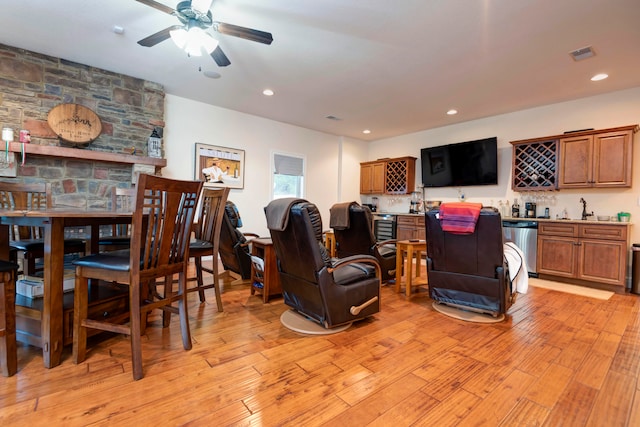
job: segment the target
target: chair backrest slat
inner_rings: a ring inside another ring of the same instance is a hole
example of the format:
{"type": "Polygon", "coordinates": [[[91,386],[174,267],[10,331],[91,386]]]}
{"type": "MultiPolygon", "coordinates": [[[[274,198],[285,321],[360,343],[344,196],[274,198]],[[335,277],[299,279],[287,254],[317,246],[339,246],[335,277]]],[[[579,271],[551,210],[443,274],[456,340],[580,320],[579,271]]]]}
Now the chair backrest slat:
{"type": "Polygon", "coordinates": [[[200,201],[200,207],[198,211],[197,226],[195,229],[195,237],[199,239],[211,242],[214,246],[214,253],[217,253],[219,242],[222,222],[224,215],[224,210],[226,202],[230,189],[228,188],[215,189],[211,188],[203,188],[202,195],[200,201]]]}
{"type": "MultiPolygon", "coordinates": [[[[28,210],[42,210],[53,206],[52,200],[51,187],[50,183],[16,183],[0,182],[0,208],[5,209],[28,210]]],[[[18,226],[10,228],[10,239],[15,240],[37,239],[42,238],[42,231],[40,227],[18,226]]]]}
{"type": "Polygon", "coordinates": [[[141,174],[138,180],[135,209],[132,222],[131,269],[133,273],[140,272],[142,277],[146,272],[151,276],[157,276],[159,272],[166,275],[176,273],[186,268],[190,235],[198,200],[202,186],[202,182],[196,181],[180,181],[149,175],[141,174]]]}

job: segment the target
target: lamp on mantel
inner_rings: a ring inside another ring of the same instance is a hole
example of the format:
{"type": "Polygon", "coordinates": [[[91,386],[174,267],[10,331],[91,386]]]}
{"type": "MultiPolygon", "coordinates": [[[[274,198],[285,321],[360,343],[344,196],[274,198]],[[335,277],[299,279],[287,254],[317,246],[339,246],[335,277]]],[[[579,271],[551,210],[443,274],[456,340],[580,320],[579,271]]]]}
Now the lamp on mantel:
{"type": "Polygon", "coordinates": [[[202,52],[203,48],[209,55],[215,50],[218,45],[218,41],[216,40],[209,34],[200,28],[196,20],[192,19],[185,27],[175,30],[170,31],[170,37],[179,48],[185,50],[189,56],[202,56],[202,52]]]}

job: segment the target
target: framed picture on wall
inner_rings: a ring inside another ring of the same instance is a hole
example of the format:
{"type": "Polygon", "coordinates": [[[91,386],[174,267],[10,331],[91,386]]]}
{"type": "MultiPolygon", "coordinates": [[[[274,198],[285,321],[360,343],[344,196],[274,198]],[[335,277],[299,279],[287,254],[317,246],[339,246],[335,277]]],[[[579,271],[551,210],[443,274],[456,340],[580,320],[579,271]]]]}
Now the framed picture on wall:
{"type": "Polygon", "coordinates": [[[205,186],[214,187],[244,188],[244,177],[245,151],[239,149],[195,143],[195,180],[204,180],[205,186]]]}

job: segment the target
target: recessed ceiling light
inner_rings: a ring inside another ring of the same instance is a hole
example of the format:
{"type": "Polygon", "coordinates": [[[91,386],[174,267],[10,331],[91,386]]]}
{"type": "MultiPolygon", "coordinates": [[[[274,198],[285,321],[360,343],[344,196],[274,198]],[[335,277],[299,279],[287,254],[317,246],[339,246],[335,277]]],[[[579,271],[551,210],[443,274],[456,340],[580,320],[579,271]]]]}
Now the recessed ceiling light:
{"type": "Polygon", "coordinates": [[[451,109],[447,111],[447,115],[454,115],[458,113],[458,111],[454,109],[451,109]]]}
{"type": "Polygon", "coordinates": [[[270,89],[264,89],[262,93],[266,96],[272,96],[274,95],[274,91],[270,89]]]}
{"type": "Polygon", "coordinates": [[[123,35],[125,31],[123,27],[119,25],[115,25],[112,27],[112,31],[116,34],[123,35]]]}
{"type": "Polygon", "coordinates": [[[370,134],[371,132],[371,130],[367,129],[366,129],[361,132],[364,134],[370,134]]]}
{"type": "Polygon", "coordinates": [[[207,70],[203,72],[204,76],[209,77],[207,78],[217,79],[221,77],[221,74],[217,72],[209,70],[207,70]]]}
{"type": "Polygon", "coordinates": [[[608,78],[608,74],[602,73],[594,75],[591,79],[591,81],[598,81],[603,80],[607,78],[608,78]]]}

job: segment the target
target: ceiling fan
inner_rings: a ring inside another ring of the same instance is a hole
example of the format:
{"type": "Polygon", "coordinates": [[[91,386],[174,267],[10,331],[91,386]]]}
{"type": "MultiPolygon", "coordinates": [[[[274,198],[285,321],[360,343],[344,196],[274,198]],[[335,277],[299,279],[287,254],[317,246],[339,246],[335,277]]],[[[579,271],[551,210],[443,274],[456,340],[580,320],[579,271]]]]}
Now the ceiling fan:
{"type": "Polygon", "coordinates": [[[172,8],[153,0],[135,0],[141,3],[154,8],[160,11],[177,17],[181,24],[171,26],[138,41],[139,46],[151,47],[170,38],[191,56],[201,56],[203,50],[212,57],[219,67],[230,66],[230,62],[216,41],[206,30],[210,28],[219,33],[265,44],[270,45],[273,40],[271,33],[225,23],[213,20],[210,8],[213,0],[192,0],[182,1],[177,4],[176,9],[172,8]]]}

